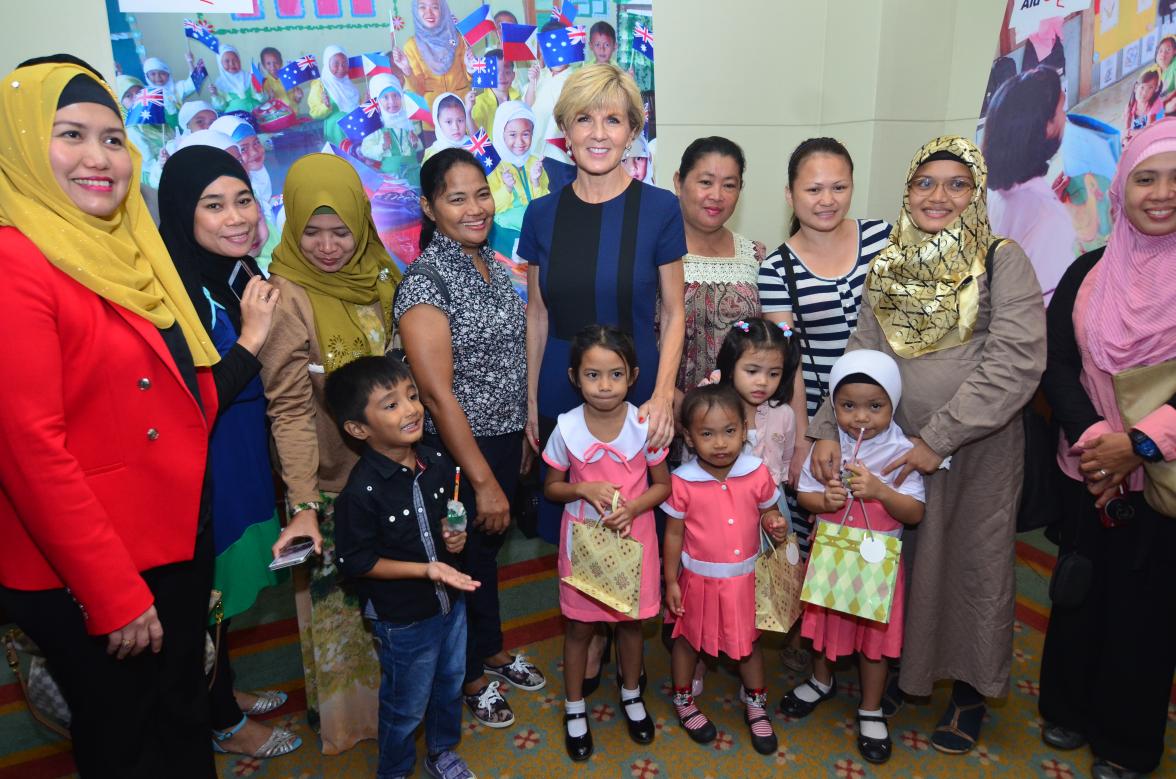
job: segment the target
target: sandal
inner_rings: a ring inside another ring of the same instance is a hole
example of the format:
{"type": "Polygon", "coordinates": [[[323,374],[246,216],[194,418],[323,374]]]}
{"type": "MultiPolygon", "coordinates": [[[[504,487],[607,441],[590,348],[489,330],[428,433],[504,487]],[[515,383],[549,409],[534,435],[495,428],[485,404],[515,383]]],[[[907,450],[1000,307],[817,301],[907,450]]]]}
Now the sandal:
{"type": "Polygon", "coordinates": [[[277,690],[267,690],[264,691],[250,693],[256,696],[256,700],[252,706],[247,710],[243,709],[243,714],[254,717],[266,714],[279,708],[285,704],[288,699],[288,695],[284,692],[277,690]]]}
{"type": "Polygon", "coordinates": [[[984,702],[960,705],[953,698],[932,735],[931,744],[938,751],[948,754],[965,754],[971,751],[977,742],[981,732],[986,706],[984,702]]]}
{"type": "Polygon", "coordinates": [[[293,752],[301,746],[302,742],[301,738],[290,731],[278,727],[273,728],[269,737],[263,744],[252,753],[239,752],[228,750],[221,746],[221,742],[227,741],[239,732],[248,721],[248,717],[243,716],[241,721],[233,727],[224,731],[212,730],[213,738],[213,751],[222,754],[229,753],[246,755],[254,758],[263,759],[278,757],[293,752]]]}

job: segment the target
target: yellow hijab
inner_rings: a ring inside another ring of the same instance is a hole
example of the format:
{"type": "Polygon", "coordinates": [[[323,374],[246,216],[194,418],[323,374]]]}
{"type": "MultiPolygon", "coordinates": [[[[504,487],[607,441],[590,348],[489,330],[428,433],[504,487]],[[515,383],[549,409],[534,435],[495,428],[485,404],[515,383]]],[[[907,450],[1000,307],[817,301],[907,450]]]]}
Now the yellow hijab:
{"type": "Polygon", "coordinates": [[[127,196],[120,208],[108,219],[82,213],[56,183],[48,152],[57,102],[68,82],[78,75],[93,78],[87,70],[73,64],[47,63],[15,69],[0,82],[0,225],[15,227],[31,240],[53,265],[103,298],[165,329],[178,321],[197,366],[208,366],[220,359],[195,310],[140,194],[141,157],[134,145],[126,144],[134,166],[127,196]]]}
{"type": "Polygon", "coordinates": [[[909,358],[964,344],[971,338],[979,310],[978,278],[985,272],[985,258],[993,237],[986,210],[986,164],[980,151],[973,143],[960,136],[943,136],[930,141],[916,153],[907,174],[908,183],[920,165],[936,152],[949,152],[960,158],[971,171],[975,186],[971,199],[961,214],[943,230],[935,234],[924,233],[915,223],[910,213],[909,196],[904,193],[902,210],[890,237],[890,243],[872,262],[866,281],[866,298],[882,328],[893,351],[900,357],[909,358]]]}
{"type": "Polygon", "coordinates": [[[401,275],[381,243],[371,215],[371,207],[358,175],[348,162],[334,155],[317,153],[302,157],[289,169],[284,187],[285,223],[279,245],[274,250],[269,272],[299,284],[308,293],[314,314],[316,333],[324,367],[328,373],[361,356],[383,354],[391,327],[391,309],[394,292],[401,275]],[[307,223],[316,210],[324,207],[331,208],[341,219],[356,238],[356,252],[348,263],[335,272],[324,272],[307,260],[300,249],[300,238],[307,223]],[[365,322],[364,309],[378,300],[381,305],[381,332],[373,335],[370,323],[365,322]]]}

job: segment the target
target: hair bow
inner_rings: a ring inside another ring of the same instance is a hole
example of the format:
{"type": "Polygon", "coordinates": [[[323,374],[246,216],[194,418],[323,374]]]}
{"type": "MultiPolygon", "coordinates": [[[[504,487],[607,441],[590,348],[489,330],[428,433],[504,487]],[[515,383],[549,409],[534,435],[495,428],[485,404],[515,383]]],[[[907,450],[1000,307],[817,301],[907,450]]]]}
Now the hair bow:
{"type": "Polygon", "coordinates": [[[748,323],[742,320],[740,320],[735,322],[732,326],[740,330],[746,334],[749,333],[750,328],[748,323]]]}

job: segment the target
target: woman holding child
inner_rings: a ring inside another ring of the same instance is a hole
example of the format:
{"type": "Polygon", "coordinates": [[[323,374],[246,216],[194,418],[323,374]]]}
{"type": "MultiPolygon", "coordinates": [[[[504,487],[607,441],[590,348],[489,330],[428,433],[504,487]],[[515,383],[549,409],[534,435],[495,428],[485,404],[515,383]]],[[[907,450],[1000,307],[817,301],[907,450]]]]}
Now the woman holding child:
{"type": "MultiPolygon", "coordinates": [[[[970,751],[980,736],[986,698],[1007,693],[1012,652],[1014,536],[1022,473],[1023,431],[1019,412],[1035,392],[1045,361],[1044,312],[1035,272],[1021,248],[992,234],[985,209],[986,165],[979,150],[964,138],[948,136],[934,139],[918,151],[910,166],[902,210],[889,244],[872,263],[865,282],[865,302],[847,350],[874,349],[897,359],[905,389],[895,419],[914,445],[882,470],[899,486],[915,469],[926,477],[926,518],[904,541],[913,559],[907,590],[905,642],[899,684],[906,693],[929,696],[937,679],[955,680],[950,703],[932,737],[933,747],[953,755],[970,751]]],[[[841,455],[831,403],[825,402],[809,427],[808,436],[818,439],[812,454],[812,473],[822,485],[840,479],[841,455]]],[[[834,678],[816,675],[785,698],[785,711],[802,717],[836,692],[834,678]]],[[[887,740],[886,725],[868,720],[862,735],[887,740]]]]}
{"type": "Polygon", "coordinates": [[[356,600],[337,585],[334,546],[333,502],[358,457],[345,443],[324,402],[325,376],[360,356],[383,354],[391,344],[391,303],[400,274],[380,242],[371,215],[371,207],[357,174],[347,162],[332,155],[312,154],[299,159],[290,169],[283,190],[287,219],[270,267],[274,286],[282,291],[271,339],[260,356],[273,438],[285,487],[290,520],[274,547],[275,556],[294,537],[309,536],[323,552],[320,565],[296,568],[295,593],[311,723],[318,722],[324,754],[338,754],[365,738],[375,738],[379,669],[370,634],[363,624],[356,600]]]}
{"type": "Polygon", "coordinates": [[[464,570],[482,585],[467,596],[468,625],[464,681],[465,699],[478,723],[500,729],[514,724],[514,714],[491,675],[523,690],[538,690],[547,683],[542,673],[521,654],[512,656],[504,652],[497,583],[497,559],[511,517],[508,496],[514,493],[523,456],[522,431],[526,421],[525,309],[506,268],[497,262],[487,241],[496,209],[483,166],[465,149],[446,148],[429,158],[422,169],[420,202],[424,224],[420,241],[422,255],[413,263],[397,295],[394,314],[427,414],[426,431],[437,438],[464,472],[464,500],[470,520],[464,570]]]}

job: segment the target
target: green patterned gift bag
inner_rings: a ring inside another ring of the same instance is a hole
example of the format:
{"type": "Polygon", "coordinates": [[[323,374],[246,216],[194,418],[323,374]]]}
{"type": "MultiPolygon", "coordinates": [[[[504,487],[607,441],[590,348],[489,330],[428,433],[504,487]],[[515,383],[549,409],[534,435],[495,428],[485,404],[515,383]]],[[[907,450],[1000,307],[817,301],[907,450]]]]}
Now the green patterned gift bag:
{"type": "MultiPolygon", "coordinates": [[[[862,618],[883,623],[888,623],[900,564],[901,542],[899,538],[870,530],[867,516],[865,529],[845,525],[852,506],[852,501],[839,523],[821,520],[818,525],[800,598],[805,602],[862,618]]],[[[865,518],[866,505],[859,500],[865,518]]]]}

